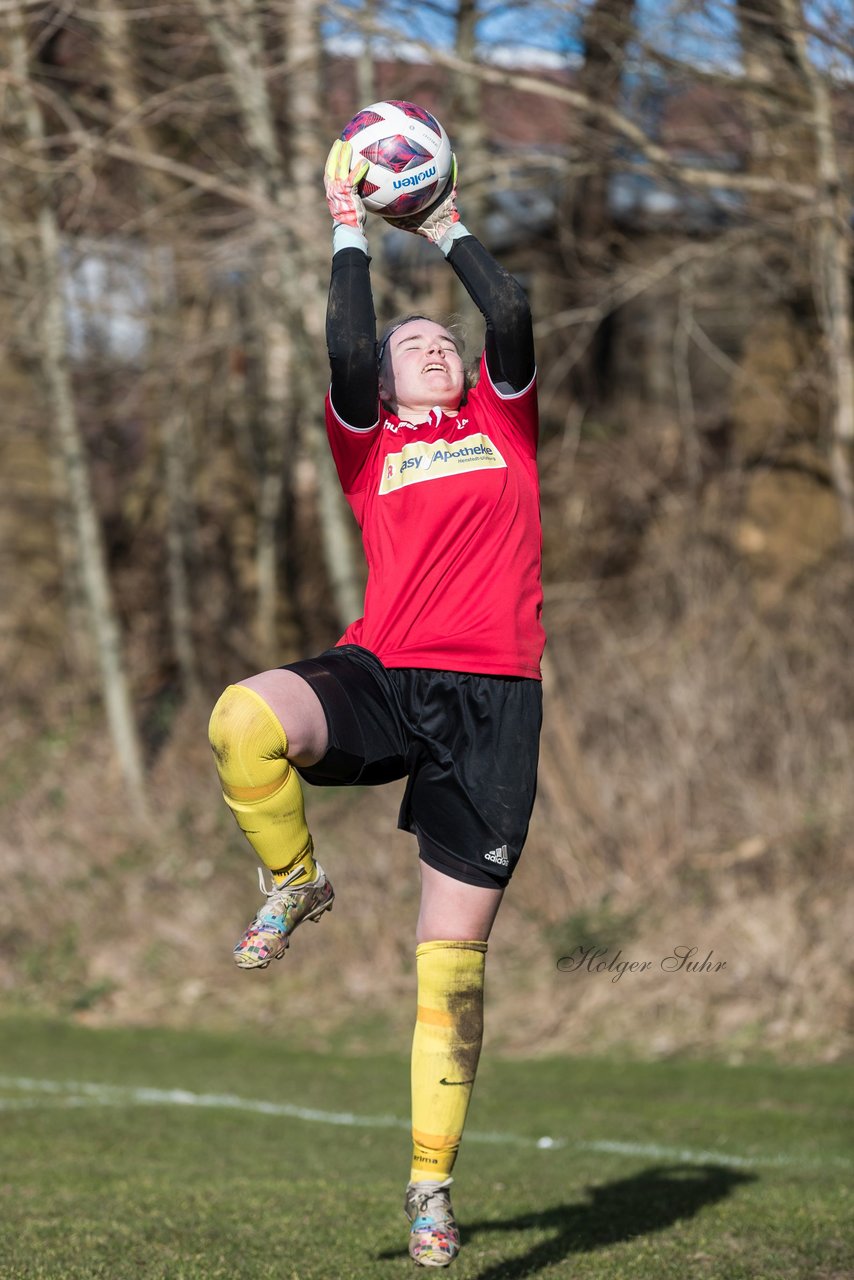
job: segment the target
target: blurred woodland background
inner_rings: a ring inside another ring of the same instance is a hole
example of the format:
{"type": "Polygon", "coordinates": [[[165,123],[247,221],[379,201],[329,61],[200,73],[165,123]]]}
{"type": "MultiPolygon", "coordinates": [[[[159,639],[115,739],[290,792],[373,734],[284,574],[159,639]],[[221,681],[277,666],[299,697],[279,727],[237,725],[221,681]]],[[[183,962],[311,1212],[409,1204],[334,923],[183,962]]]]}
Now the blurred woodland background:
{"type": "MultiPolygon", "coordinates": [[[[328,377],[323,328],[331,240],[321,178],[327,147],[356,109],[385,96],[421,102],[446,124],[459,158],[462,217],[526,286],[535,312],[541,385],[547,701],[538,801],[529,844],[491,943],[488,1040],[511,1052],[606,1050],[832,1060],[850,1051],[854,840],[854,384],[851,336],[854,27],[850,7],[827,0],[689,0],[650,7],[631,0],[352,0],[1,1],[0,8],[0,478],[0,764],[0,1004],[92,1020],[275,1027],[305,1043],[406,1046],[414,987],[415,845],[395,827],[400,790],[309,793],[316,844],[339,892],[335,912],[263,976],[237,972],[229,951],[257,902],[254,860],[220,798],[205,733],[210,707],[226,682],[329,646],[361,611],[363,557],[326,448],[321,407],[328,377]],[[578,945],[656,962],[650,972],[621,978],[556,968],[578,945]],[[727,962],[720,973],[663,973],[657,962],[682,945],[727,962]]],[[[475,358],[482,325],[431,247],[371,217],[369,231],[379,321],[415,307],[465,317],[475,358]]]]}

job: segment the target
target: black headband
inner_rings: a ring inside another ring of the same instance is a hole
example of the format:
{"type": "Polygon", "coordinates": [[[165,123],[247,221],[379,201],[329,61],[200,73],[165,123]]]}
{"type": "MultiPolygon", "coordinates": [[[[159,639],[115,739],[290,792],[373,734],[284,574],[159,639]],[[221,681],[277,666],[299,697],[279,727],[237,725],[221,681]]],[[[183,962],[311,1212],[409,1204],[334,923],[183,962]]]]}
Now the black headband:
{"type": "Polygon", "coordinates": [[[384,355],[386,349],[390,339],[397,330],[404,325],[414,320],[430,320],[430,317],[418,314],[409,316],[395,324],[385,335],[378,349],[377,356],[377,365],[381,365],[384,355]]]}

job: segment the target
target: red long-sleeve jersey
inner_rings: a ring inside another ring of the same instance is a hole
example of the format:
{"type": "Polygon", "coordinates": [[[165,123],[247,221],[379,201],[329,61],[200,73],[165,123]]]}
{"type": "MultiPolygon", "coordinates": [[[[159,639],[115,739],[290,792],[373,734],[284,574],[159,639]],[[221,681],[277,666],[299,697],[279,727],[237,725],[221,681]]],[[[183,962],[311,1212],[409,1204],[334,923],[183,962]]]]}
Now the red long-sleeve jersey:
{"type": "Polygon", "coordinates": [[[482,357],[480,379],[456,414],[435,408],[424,423],[411,423],[381,409],[378,426],[358,431],[340,420],[327,395],[326,414],[328,436],[344,493],[360,526],[369,570],[363,617],[350,625],[338,644],[355,643],[370,649],[387,667],[418,667],[485,674],[539,678],[543,646],[539,490],[536,464],[537,404],[535,379],[519,393],[504,395],[495,388],[482,357]]]}

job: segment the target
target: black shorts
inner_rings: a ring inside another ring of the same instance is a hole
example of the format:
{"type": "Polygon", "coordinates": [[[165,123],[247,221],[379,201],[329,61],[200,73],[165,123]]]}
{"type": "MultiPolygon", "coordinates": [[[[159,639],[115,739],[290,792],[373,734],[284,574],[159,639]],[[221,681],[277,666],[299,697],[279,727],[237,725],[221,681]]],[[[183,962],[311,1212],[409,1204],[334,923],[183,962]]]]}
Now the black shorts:
{"type": "Polygon", "coordinates": [[[483,675],[418,668],[387,668],[368,650],[356,645],[343,645],[286,666],[308,682],[323,704],[329,731],[329,749],[317,764],[297,770],[312,785],[374,785],[409,777],[397,825],[417,835],[421,860],[460,881],[494,888],[506,885],[521,854],[534,804],[542,704],[541,682],[528,678],[483,675]]]}

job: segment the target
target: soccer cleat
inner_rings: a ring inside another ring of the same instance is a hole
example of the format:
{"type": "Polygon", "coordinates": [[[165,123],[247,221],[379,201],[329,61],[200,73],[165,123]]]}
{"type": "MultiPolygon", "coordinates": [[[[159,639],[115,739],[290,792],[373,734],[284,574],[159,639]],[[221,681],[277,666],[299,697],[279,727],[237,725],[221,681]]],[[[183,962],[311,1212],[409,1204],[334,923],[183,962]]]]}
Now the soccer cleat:
{"type": "Polygon", "coordinates": [[[263,872],[259,867],[259,880],[262,891],[267,899],[235,947],[233,954],[235,962],[239,967],[250,969],[266,968],[271,960],[282,958],[289,944],[289,939],[296,927],[306,920],[317,921],[321,915],[332,907],[334,896],[333,887],[318,863],[317,876],[313,881],[297,886],[290,886],[290,880],[300,873],[300,867],[280,885],[268,890],[265,885],[263,872]]]}
{"type": "Polygon", "coordinates": [[[451,1205],[449,1188],[452,1182],[450,1178],[441,1183],[421,1182],[408,1184],[404,1202],[404,1210],[411,1224],[409,1243],[409,1254],[415,1263],[422,1266],[442,1267],[450,1264],[458,1254],[460,1247],[460,1236],[451,1205]]]}

